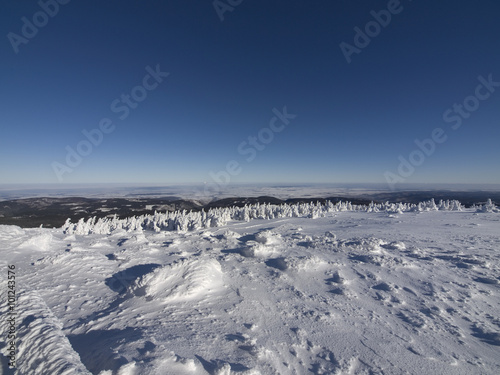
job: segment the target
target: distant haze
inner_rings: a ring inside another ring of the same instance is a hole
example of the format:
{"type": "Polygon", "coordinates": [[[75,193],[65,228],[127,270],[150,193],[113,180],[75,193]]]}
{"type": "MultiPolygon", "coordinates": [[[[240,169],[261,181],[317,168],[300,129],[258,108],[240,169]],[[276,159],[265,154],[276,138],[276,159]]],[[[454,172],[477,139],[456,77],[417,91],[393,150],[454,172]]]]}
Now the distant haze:
{"type": "Polygon", "coordinates": [[[392,191],[384,184],[352,184],[236,184],[227,186],[219,191],[205,189],[205,185],[179,185],[160,186],[111,184],[72,184],[68,185],[54,184],[48,184],[36,185],[28,184],[0,185],[0,201],[5,200],[42,197],[75,197],[98,198],[116,198],[120,197],[133,198],[173,197],[181,199],[194,199],[203,202],[229,197],[247,197],[270,196],[282,199],[311,197],[316,198],[323,198],[335,196],[348,197],[372,197],[378,194],[388,194],[393,193],[395,197],[400,196],[397,192],[412,191],[450,191],[450,197],[454,197],[452,192],[477,192],[481,191],[494,193],[496,197],[500,192],[500,184],[411,184],[401,185],[399,190],[392,191]]]}

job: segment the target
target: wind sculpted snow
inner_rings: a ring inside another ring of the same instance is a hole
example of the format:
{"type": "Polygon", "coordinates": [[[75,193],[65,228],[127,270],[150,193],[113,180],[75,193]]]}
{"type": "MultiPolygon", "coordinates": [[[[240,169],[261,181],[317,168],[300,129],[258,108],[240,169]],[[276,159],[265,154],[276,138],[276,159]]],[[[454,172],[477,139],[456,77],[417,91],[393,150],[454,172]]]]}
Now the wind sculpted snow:
{"type": "MultiPolygon", "coordinates": [[[[68,373],[117,374],[432,374],[500,374],[499,268],[500,264],[500,216],[494,203],[466,209],[457,202],[427,202],[418,205],[386,205],[357,206],[346,204],[282,206],[261,205],[199,213],[171,213],[117,220],[69,222],[61,229],[22,229],[12,226],[0,226],[1,266],[17,264],[19,296],[19,374],[64,374],[68,373]]],[[[4,341],[7,326],[2,318],[0,332],[4,341]]],[[[2,300],[2,317],[6,310],[2,300]]]]}

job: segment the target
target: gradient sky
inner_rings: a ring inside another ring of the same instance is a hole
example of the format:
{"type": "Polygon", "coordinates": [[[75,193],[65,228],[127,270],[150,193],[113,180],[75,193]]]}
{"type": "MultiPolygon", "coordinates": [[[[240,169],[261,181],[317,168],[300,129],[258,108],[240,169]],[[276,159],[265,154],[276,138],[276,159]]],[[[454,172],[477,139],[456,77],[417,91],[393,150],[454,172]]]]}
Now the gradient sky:
{"type": "Polygon", "coordinates": [[[442,1],[264,0],[220,0],[223,21],[210,0],[134,1],[61,0],[56,10],[53,0],[45,0],[54,16],[44,16],[39,1],[3,1],[0,16],[1,33],[0,123],[0,183],[57,183],[56,164],[63,183],[212,183],[214,172],[224,183],[230,160],[230,182],[386,182],[387,171],[406,183],[500,183],[500,87],[482,87],[476,94],[480,76],[500,83],[500,4],[497,0],[469,1],[446,0],[442,1]],[[87,139],[81,131],[96,129],[103,118],[111,119],[113,131],[105,134],[100,142],[70,167],[66,161],[68,147],[74,150],[87,139]],[[355,28],[366,29],[374,36],[347,59],[339,45],[343,42],[355,47],[355,28]],[[420,154],[414,140],[430,138],[437,127],[443,129],[444,142],[435,144],[429,155],[420,154]],[[121,95],[133,92],[148,96],[125,116],[121,95]],[[157,68],[170,74],[155,86],[152,79],[145,81],[151,91],[141,88],[148,67],[157,68]],[[269,129],[275,108],[282,112],[285,105],[289,114],[297,115],[285,126],[273,121],[275,131],[269,129]],[[394,11],[386,26],[377,31],[372,10],[386,17],[388,8],[394,11]],[[248,138],[260,136],[270,142],[258,148],[248,144],[248,138]],[[398,172],[401,157],[421,165],[398,172]],[[25,25],[26,20],[40,24],[36,35],[25,25]],[[471,111],[455,113],[464,102],[471,111]],[[235,3],[225,12],[221,4],[235,3]],[[460,127],[456,116],[462,116],[460,127]]]}

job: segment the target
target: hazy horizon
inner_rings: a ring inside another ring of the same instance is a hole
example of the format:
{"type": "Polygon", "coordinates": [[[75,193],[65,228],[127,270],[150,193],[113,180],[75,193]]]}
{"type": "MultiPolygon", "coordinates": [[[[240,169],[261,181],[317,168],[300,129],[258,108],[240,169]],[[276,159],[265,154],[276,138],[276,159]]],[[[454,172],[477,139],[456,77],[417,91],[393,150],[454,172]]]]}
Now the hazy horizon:
{"type": "Polygon", "coordinates": [[[500,192],[500,184],[407,184],[399,185],[397,189],[389,189],[386,184],[381,183],[363,184],[356,183],[334,184],[310,184],[306,183],[288,184],[235,184],[219,187],[213,186],[186,184],[155,185],[149,184],[0,184],[0,200],[7,200],[43,197],[54,198],[82,197],[87,198],[142,198],[175,197],[183,199],[209,201],[213,199],[228,197],[244,197],[273,196],[277,198],[299,198],[308,197],[325,198],[335,196],[355,197],[364,195],[368,196],[381,193],[388,193],[428,191],[473,192],[483,191],[500,192]]]}

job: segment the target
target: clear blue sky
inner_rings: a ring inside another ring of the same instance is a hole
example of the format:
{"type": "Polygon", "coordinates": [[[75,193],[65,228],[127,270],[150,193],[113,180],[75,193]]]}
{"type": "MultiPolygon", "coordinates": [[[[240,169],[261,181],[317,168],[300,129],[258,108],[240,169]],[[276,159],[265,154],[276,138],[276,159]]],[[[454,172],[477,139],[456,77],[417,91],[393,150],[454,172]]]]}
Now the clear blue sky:
{"type": "Polygon", "coordinates": [[[500,4],[497,0],[469,1],[429,1],[279,0],[220,0],[218,13],[211,0],[133,1],[60,0],[63,4],[48,0],[45,12],[37,1],[3,1],[0,14],[1,36],[0,121],[0,183],[158,183],[162,184],[211,182],[214,172],[225,183],[229,162],[230,182],[385,182],[388,174],[407,183],[500,183],[500,88],[490,83],[487,88],[477,77],[500,83],[500,4]],[[425,156],[414,142],[431,137],[436,128],[444,129],[439,139],[425,156]],[[98,128],[103,118],[113,121],[92,146],[82,132],[98,128]],[[286,126],[278,119],[270,126],[276,110],[282,113],[285,106],[289,117],[286,126]],[[80,159],[67,163],[68,147],[76,152],[80,143],[80,159]],[[368,46],[364,37],[356,37],[355,27],[372,34],[368,46]],[[170,73],[147,78],[148,68],[170,73]],[[401,169],[401,157],[413,166],[401,169]],[[124,98],[132,93],[143,101],[124,98]],[[252,145],[248,138],[257,137],[257,144],[252,145]],[[455,103],[470,109],[454,108],[455,103]]]}

